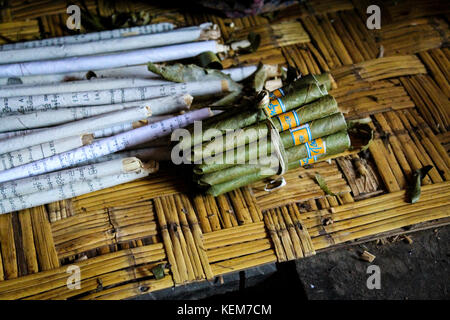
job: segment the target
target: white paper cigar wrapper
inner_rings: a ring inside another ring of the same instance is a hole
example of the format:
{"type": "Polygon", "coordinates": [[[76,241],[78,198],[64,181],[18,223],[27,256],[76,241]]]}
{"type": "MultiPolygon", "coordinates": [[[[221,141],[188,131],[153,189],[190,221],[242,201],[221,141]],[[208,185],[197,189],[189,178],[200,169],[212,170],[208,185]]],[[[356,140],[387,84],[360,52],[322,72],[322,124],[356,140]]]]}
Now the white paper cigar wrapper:
{"type": "Polygon", "coordinates": [[[19,77],[31,75],[74,72],[79,71],[85,71],[136,65],[146,63],[150,61],[155,62],[170,61],[193,57],[205,51],[219,52],[227,49],[213,40],[208,41],[203,41],[173,45],[161,47],[145,49],[140,49],[108,54],[90,56],[74,57],[50,60],[36,61],[6,64],[0,65],[0,77],[19,77]]]}
{"type": "Polygon", "coordinates": [[[0,171],[16,167],[42,159],[77,148],[90,143],[94,140],[92,135],[84,135],[82,136],[76,136],[51,141],[6,153],[0,154],[0,171]]]}
{"type": "Polygon", "coordinates": [[[93,132],[94,139],[97,139],[107,137],[114,135],[134,129],[156,122],[164,120],[173,117],[173,115],[157,116],[153,116],[149,118],[144,120],[132,122],[126,122],[118,124],[114,126],[97,130],[93,132]]]}
{"type": "Polygon", "coordinates": [[[229,90],[229,86],[227,80],[214,80],[216,81],[202,82],[174,83],[167,85],[152,86],[148,87],[126,88],[110,90],[90,91],[58,94],[54,95],[40,95],[4,98],[0,99],[0,113],[5,115],[12,112],[20,112],[24,113],[33,111],[71,107],[101,105],[123,103],[157,98],[167,96],[173,96],[185,94],[190,94],[194,96],[210,95],[225,92],[229,90]]]}
{"type": "Polygon", "coordinates": [[[106,155],[101,157],[82,162],[78,165],[84,165],[88,164],[97,163],[130,157],[136,157],[141,160],[145,162],[150,160],[161,161],[169,161],[171,158],[171,149],[167,146],[159,147],[143,148],[132,150],[128,150],[106,155]]]}
{"type": "Polygon", "coordinates": [[[4,171],[0,171],[0,183],[17,179],[34,176],[76,166],[80,163],[130,148],[169,134],[175,129],[183,127],[197,120],[201,120],[212,115],[209,108],[203,108],[168,119],[135,129],[110,137],[96,141],[89,145],[85,146],[59,154],[40,160],[4,171]]]}
{"type": "Polygon", "coordinates": [[[149,169],[141,168],[139,171],[111,175],[91,180],[87,180],[71,183],[64,184],[51,190],[38,192],[24,195],[22,196],[0,200],[0,214],[21,210],[53,202],[67,199],[88,193],[100,190],[145,177],[150,173],[155,171],[155,169],[149,169]]]}
{"type": "Polygon", "coordinates": [[[118,159],[105,162],[92,164],[64,170],[22,179],[6,182],[0,184],[0,199],[4,199],[17,197],[32,193],[52,190],[59,186],[71,184],[87,180],[91,180],[98,179],[102,177],[131,172],[140,171],[142,168],[141,160],[135,157],[130,157],[122,159],[118,159]]]}
{"type": "Polygon", "coordinates": [[[92,117],[77,121],[71,122],[24,135],[14,137],[4,140],[0,143],[0,154],[43,143],[52,140],[54,137],[63,138],[90,133],[101,128],[106,128],[124,121],[137,121],[151,116],[151,111],[150,107],[134,107],[92,117]]]}
{"type": "Polygon", "coordinates": [[[220,38],[220,33],[218,30],[213,34],[207,31],[213,28],[213,23],[206,23],[198,26],[176,29],[176,30],[159,33],[133,36],[102,40],[86,43],[79,43],[20,49],[0,51],[0,64],[28,61],[32,61],[53,59],[71,57],[75,57],[113,52],[171,45],[174,44],[191,42],[199,40],[212,40],[220,38]],[[209,34],[215,37],[207,36],[209,34]]]}
{"type": "MultiPolygon", "coordinates": [[[[146,100],[121,104],[87,107],[62,108],[57,110],[43,110],[24,114],[18,113],[11,115],[0,117],[0,131],[9,131],[26,130],[30,128],[37,128],[51,126],[79,120],[129,108],[137,106],[149,106],[152,114],[162,114],[178,112],[189,108],[193,99],[191,95],[170,96],[151,100],[146,100]]],[[[3,138],[0,134],[0,140],[3,138]]]]}
{"type": "Polygon", "coordinates": [[[121,78],[106,79],[100,78],[94,78],[90,80],[73,81],[50,84],[25,85],[21,84],[17,85],[9,85],[0,87],[0,97],[28,96],[33,95],[44,95],[77,92],[84,91],[90,91],[107,90],[124,88],[135,87],[152,86],[172,83],[169,81],[158,79],[121,78]]]}
{"type": "MultiPolygon", "coordinates": [[[[0,85],[5,85],[5,90],[9,87],[27,87],[27,86],[48,84],[52,88],[58,88],[58,83],[63,84],[72,82],[86,80],[87,72],[73,72],[73,73],[26,76],[18,78],[0,78],[0,85]],[[20,83],[18,84],[8,84],[10,83],[20,83]]],[[[95,71],[97,79],[104,78],[129,78],[152,79],[158,81],[159,75],[152,73],[148,71],[147,65],[136,65],[138,66],[133,66],[99,70],[95,71]]],[[[252,65],[250,66],[239,67],[222,70],[223,73],[229,74],[233,81],[240,81],[251,75],[257,70],[257,66],[252,65]]],[[[67,89],[56,89],[59,90],[64,90],[57,92],[48,92],[48,93],[71,92],[75,90],[65,91],[67,89]]],[[[15,92],[13,96],[17,95],[15,92]]]]}
{"type": "Polygon", "coordinates": [[[160,23],[156,24],[153,24],[142,26],[123,28],[112,30],[88,33],[84,34],[69,36],[51,38],[40,40],[36,40],[0,45],[0,51],[9,50],[14,50],[28,48],[35,48],[51,46],[64,45],[79,43],[85,43],[95,41],[113,39],[119,39],[124,37],[131,36],[164,32],[175,29],[175,25],[168,23],[160,23]]]}

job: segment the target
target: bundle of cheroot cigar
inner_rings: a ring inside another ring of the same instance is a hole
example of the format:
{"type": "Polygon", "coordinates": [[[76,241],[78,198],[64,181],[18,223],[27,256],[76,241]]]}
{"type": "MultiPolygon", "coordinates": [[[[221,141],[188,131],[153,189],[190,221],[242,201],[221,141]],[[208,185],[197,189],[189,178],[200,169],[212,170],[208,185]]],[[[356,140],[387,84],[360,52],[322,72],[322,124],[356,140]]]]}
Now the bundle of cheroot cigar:
{"type": "MultiPolygon", "coordinates": [[[[327,73],[319,75],[308,75],[272,92],[260,95],[257,106],[245,110],[227,111],[203,121],[201,134],[193,135],[193,138],[181,141],[177,148],[184,151],[186,157],[193,162],[194,181],[210,195],[216,196],[269,177],[281,175],[288,170],[316,162],[323,158],[338,154],[348,149],[351,144],[346,122],[334,98],[328,94],[332,81],[331,76],[327,73]]],[[[192,124],[189,131],[194,131],[192,124]]]]}
{"type": "Polygon", "coordinates": [[[170,61],[194,57],[206,51],[216,53],[226,50],[224,46],[215,41],[221,35],[216,25],[208,23],[193,27],[177,28],[169,22],[151,25],[4,45],[0,46],[0,214],[66,199],[144,177],[158,170],[158,161],[170,159],[169,140],[173,129],[184,127],[197,120],[202,120],[212,115],[210,108],[201,107],[190,111],[191,103],[196,97],[223,95],[234,81],[239,81],[255,72],[256,66],[234,68],[224,71],[228,78],[211,81],[188,81],[181,83],[168,81],[156,74],[148,71],[147,63],[170,61]]]}

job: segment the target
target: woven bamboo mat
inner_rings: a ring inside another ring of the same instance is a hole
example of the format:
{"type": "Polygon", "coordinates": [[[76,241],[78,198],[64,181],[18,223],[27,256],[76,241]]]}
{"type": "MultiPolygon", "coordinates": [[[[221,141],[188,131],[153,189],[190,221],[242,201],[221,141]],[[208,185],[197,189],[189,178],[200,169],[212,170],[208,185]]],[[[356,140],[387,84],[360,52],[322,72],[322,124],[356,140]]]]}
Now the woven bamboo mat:
{"type": "MultiPolygon", "coordinates": [[[[261,33],[261,46],[256,52],[225,60],[224,67],[262,62],[295,66],[304,74],[331,71],[338,87],[332,91],[348,120],[371,116],[375,137],[367,152],[359,154],[348,152],[335,159],[300,168],[286,174],[287,186],[270,193],[265,192],[262,182],[216,197],[195,194],[170,166],[162,164],[160,172],[148,178],[52,204],[0,216],[0,299],[122,299],[195,281],[211,280],[224,274],[268,263],[287,261],[317,254],[324,250],[406,231],[446,224],[450,222],[450,106],[448,23],[449,6],[443,1],[385,1],[381,3],[382,30],[368,30],[365,23],[367,6],[373,2],[344,0],[306,1],[275,14],[231,19],[207,13],[182,13],[175,9],[160,8],[141,2],[85,0],[88,8],[106,16],[116,12],[148,11],[152,23],[166,21],[185,26],[211,21],[219,25],[224,40],[243,38],[251,31],[261,33]],[[432,169],[424,179],[420,201],[414,204],[405,202],[405,190],[411,182],[413,171],[432,164],[432,169]],[[82,276],[79,290],[71,290],[67,288],[68,267],[78,265],[82,276]],[[313,178],[319,172],[335,196],[326,196],[313,178]]],[[[0,11],[0,43],[65,35],[66,1],[36,1],[8,0],[0,11]]]]}

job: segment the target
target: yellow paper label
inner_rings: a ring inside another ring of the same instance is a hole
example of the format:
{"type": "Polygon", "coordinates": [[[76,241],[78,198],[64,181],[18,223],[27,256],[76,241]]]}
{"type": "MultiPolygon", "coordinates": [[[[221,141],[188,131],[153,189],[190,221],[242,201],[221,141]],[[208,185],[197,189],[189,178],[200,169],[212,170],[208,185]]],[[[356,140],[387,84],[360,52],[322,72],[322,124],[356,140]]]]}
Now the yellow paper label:
{"type": "Polygon", "coordinates": [[[312,140],[310,126],[309,128],[309,124],[304,124],[304,125],[291,129],[290,130],[291,136],[293,140],[294,145],[304,144],[305,143],[312,140]]]}
{"type": "Polygon", "coordinates": [[[267,107],[266,105],[266,110],[270,117],[277,116],[275,115],[281,114],[285,112],[285,107],[283,102],[278,98],[273,98],[275,99],[270,99],[270,102],[267,107]]]}
{"type": "Polygon", "coordinates": [[[285,113],[284,113],[278,116],[277,117],[277,118],[280,123],[281,127],[281,131],[283,131],[288,130],[288,129],[297,127],[300,123],[297,113],[293,111],[285,113]]]}
{"type": "Polygon", "coordinates": [[[306,146],[308,155],[308,159],[309,158],[323,154],[327,153],[326,152],[326,145],[325,141],[321,138],[318,138],[314,140],[307,143],[306,146]]]}
{"type": "Polygon", "coordinates": [[[285,95],[284,91],[280,88],[278,89],[277,89],[269,93],[269,97],[274,98],[280,98],[284,96],[285,96],[285,95]]]}
{"type": "Polygon", "coordinates": [[[317,161],[317,156],[312,156],[314,157],[306,158],[299,160],[300,164],[300,166],[302,166],[306,165],[311,164],[317,161]]]}

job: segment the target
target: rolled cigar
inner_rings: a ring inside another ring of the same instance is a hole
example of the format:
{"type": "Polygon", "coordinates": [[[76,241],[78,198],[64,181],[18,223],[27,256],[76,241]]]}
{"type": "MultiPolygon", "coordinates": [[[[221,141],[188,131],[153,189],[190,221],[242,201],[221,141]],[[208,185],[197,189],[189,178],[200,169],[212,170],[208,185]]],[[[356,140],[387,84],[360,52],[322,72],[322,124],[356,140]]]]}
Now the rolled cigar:
{"type": "Polygon", "coordinates": [[[96,141],[89,145],[82,147],[37,161],[0,172],[0,182],[4,182],[17,179],[28,177],[72,167],[90,160],[130,148],[169,134],[175,129],[183,127],[197,120],[201,120],[211,115],[210,108],[205,108],[190,112],[165,120],[135,129],[110,137],[96,141]]]}
{"type": "Polygon", "coordinates": [[[220,36],[220,32],[217,26],[210,23],[201,24],[203,25],[176,29],[164,32],[131,36],[78,43],[69,43],[58,45],[0,51],[0,64],[7,63],[53,59],[71,57],[75,57],[136,49],[165,46],[180,43],[184,43],[202,40],[217,40],[220,36]]]}
{"type": "Polygon", "coordinates": [[[161,116],[153,116],[149,118],[137,121],[131,122],[125,122],[114,125],[115,126],[100,129],[93,132],[94,139],[97,139],[114,135],[134,129],[156,122],[157,122],[173,117],[173,115],[165,115],[161,116]]]}
{"type": "MultiPolygon", "coordinates": [[[[344,117],[342,113],[337,113],[324,118],[314,120],[310,122],[292,129],[282,132],[280,135],[281,142],[286,150],[294,146],[300,145],[317,138],[327,136],[343,130],[347,130],[347,125],[344,117]]],[[[194,172],[200,174],[214,172],[234,165],[238,163],[243,164],[247,163],[251,160],[266,156],[274,151],[272,149],[272,144],[268,138],[263,140],[234,149],[230,149],[223,153],[213,157],[213,159],[206,159],[205,163],[194,166],[194,172]]],[[[260,135],[267,138],[268,129],[266,123],[264,127],[260,128],[261,131],[265,131],[265,135],[260,135]]]]}
{"type": "Polygon", "coordinates": [[[123,52],[89,56],[63,58],[59,59],[6,64],[0,66],[0,77],[19,77],[33,75],[60,73],[66,73],[80,71],[94,71],[100,69],[137,65],[145,63],[149,61],[154,62],[170,61],[188,58],[195,56],[205,51],[211,51],[215,53],[225,51],[226,47],[217,43],[216,41],[203,41],[153,48],[132,50],[123,52]]]}
{"type": "Polygon", "coordinates": [[[300,78],[274,91],[273,94],[275,96],[283,96],[291,92],[310,84],[324,85],[328,92],[332,87],[333,81],[334,81],[330,73],[326,72],[321,74],[315,75],[311,74],[300,78]]]}
{"type": "Polygon", "coordinates": [[[153,116],[181,111],[189,108],[193,99],[189,94],[184,95],[173,96],[165,97],[157,99],[126,103],[100,106],[64,108],[56,110],[44,110],[22,114],[18,113],[11,115],[0,117],[0,131],[7,131],[52,126],[79,120],[128,108],[139,106],[146,106],[150,108],[153,116]]]}
{"type": "MultiPolygon", "coordinates": [[[[278,171],[278,167],[260,167],[258,172],[255,167],[256,166],[247,167],[248,165],[239,166],[240,169],[233,169],[233,179],[217,184],[210,186],[206,192],[211,195],[216,196],[247,185],[276,174],[278,171]]],[[[347,150],[350,146],[350,139],[347,133],[344,131],[327,137],[322,140],[326,145],[326,152],[320,154],[312,155],[313,159],[315,156],[315,161],[319,160],[322,157],[334,155],[347,150]]],[[[306,164],[305,158],[291,160],[287,168],[292,169],[306,164]]],[[[316,142],[318,143],[311,142],[309,143],[313,148],[322,143],[316,142]]],[[[228,174],[227,172],[223,172],[222,175],[228,174]]],[[[308,156],[308,152],[302,154],[308,156]]],[[[300,155],[299,151],[296,155],[300,155]]]]}
{"type": "Polygon", "coordinates": [[[28,194],[52,190],[62,186],[88,180],[93,180],[107,176],[118,175],[122,173],[135,172],[141,170],[143,166],[141,160],[135,157],[129,157],[127,158],[114,160],[82,166],[27,178],[5,182],[0,184],[0,199],[5,199],[19,197],[28,194]]]}
{"type": "MultiPolygon", "coordinates": [[[[303,106],[293,111],[287,112],[273,118],[273,123],[276,129],[280,132],[287,130],[292,130],[296,127],[309,122],[313,120],[323,118],[339,112],[336,100],[332,96],[328,95],[313,102],[303,106]]],[[[250,126],[246,127],[241,130],[237,130],[227,134],[225,139],[216,139],[213,141],[205,143],[202,148],[202,153],[211,154],[214,150],[219,150],[223,151],[235,148],[257,140],[267,135],[268,131],[267,124],[266,122],[261,122],[250,126]]],[[[198,158],[195,155],[195,149],[194,152],[194,158],[198,158]]]]}
{"type": "Polygon", "coordinates": [[[33,162],[42,159],[87,145],[93,141],[93,136],[90,134],[85,134],[61,139],[53,140],[37,145],[6,153],[0,155],[0,171],[9,169],[33,162]]]}
{"type": "Polygon", "coordinates": [[[151,116],[151,111],[149,107],[134,107],[88,118],[68,123],[20,136],[13,137],[0,143],[0,154],[16,150],[20,148],[31,146],[50,141],[55,137],[62,138],[89,133],[99,129],[111,126],[124,121],[137,121],[151,116]]]}
{"type": "Polygon", "coordinates": [[[93,78],[89,80],[70,81],[58,83],[25,85],[26,84],[7,85],[0,88],[0,97],[30,96],[33,95],[44,95],[79,92],[86,91],[92,91],[118,89],[123,88],[152,86],[172,83],[169,81],[158,79],[121,78],[114,78],[110,79],[106,78],[93,78]]]}
{"type": "MultiPolygon", "coordinates": [[[[78,80],[80,81],[88,79],[88,74],[93,74],[89,72],[72,72],[70,73],[53,74],[30,76],[25,76],[18,78],[0,78],[0,85],[8,87],[14,87],[38,85],[47,85],[57,89],[57,83],[61,84],[78,80]]],[[[96,70],[94,73],[97,79],[104,78],[128,78],[151,79],[157,81],[161,81],[160,76],[149,71],[147,64],[143,65],[131,66],[117,68],[96,70]]],[[[252,65],[250,66],[239,67],[222,70],[223,73],[230,75],[233,81],[240,81],[246,78],[255,72],[257,68],[257,66],[252,65]]],[[[68,90],[62,87],[60,92],[70,92],[74,90],[65,91],[68,90]]]]}
{"type": "Polygon", "coordinates": [[[65,184],[57,187],[51,190],[32,193],[17,197],[0,200],[0,214],[21,210],[52,202],[64,200],[84,194],[100,190],[145,177],[157,170],[157,163],[153,162],[151,164],[147,164],[138,170],[125,173],[111,175],[92,180],[88,180],[65,184]]]}
{"type": "MultiPolygon", "coordinates": [[[[315,139],[309,142],[286,150],[287,164],[307,158],[316,157],[324,154],[328,154],[328,149],[332,151],[336,149],[340,149],[348,144],[350,140],[346,138],[348,135],[346,131],[340,131],[340,132],[320,138],[315,139]]],[[[236,178],[240,175],[244,175],[250,173],[255,172],[268,164],[274,164],[278,165],[278,159],[276,155],[273,154],[259,159],[256,164],[251,164],[235,165],[225,169],[203,175],[198,177],[198,183],[204,185],[212,185],[221,183],[236,178]]]]}
{"type": "Polygon", "coordinates": [[[141,26],[117,29],[97,32],[93,32],[82,34],[69,36],[57,37],[39,40],[26,41],[0,45],[0,51],[21,49],[28,48],[34,48],[79,43],[85,43],[95,41],[111,39],[119,39],[127,36],[149,34],[163,32],[175,29],[175,25],[171,23],[159,23],[157,24],[152,24],[141,26]]]}
{"type": "Polygon", "coordinates": [[[272,97],[266,111],[260,109],[244,110],[246,111],[237,110],[233,110],[229,112],[224,112],[213,117],[203,124],[202,132],[195,132],[191,129],[192,134],[190,139],[180,142],[178,146],[181,150],[185,150],[193,146],[209,140],[214,137],[219,133],[223,134],[228,130],[234,130],[250,126],[267,118],[266,112],[272,117],[301,106],[327,95],[326,87],[314,84],[310,84],[283,97],[272,97]]]}
{"type": "Polygon", "coordinates": [[[135,157],[139,159],[144,162],[151,160],[159,161],[168,161],[171,159],[171,155],[170,150],[166,145],[162,147],[156,147],[142,148],[124,151],[106,155],[83,162],[80,162],[77,166],[87,165],[88,164],[99,163],[118,159],[122,159],[130,157],[135,157]]]}
{"type": "Polygon", "coordinates": [[[168,96],[176,96],[188,94],[195,96],[199,96],[223,93],[229,91],[229,85],[227,80],[216,80],[216,81],[202,82],[176,83],[172,83],[168,85],[163,85],[146,87],[128,88],[109,90],[91,91],[64,93],[56,95],[38,95],[26,97],[25,96],[5,98],[1,99],[0,104],[0,114],[5,114],[13,112],[29,112],[41,110],[65,108],[66,107],[79,107],[101,105],[110,105],[118,103],[135,102],[139,105],[138,101],[151,99],[168,96]]]}

